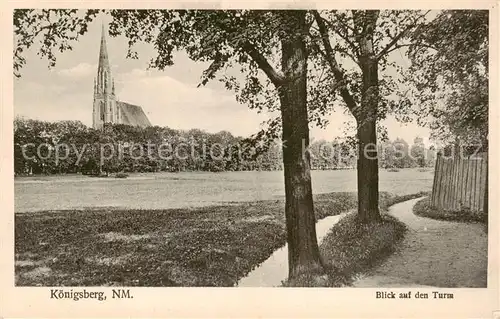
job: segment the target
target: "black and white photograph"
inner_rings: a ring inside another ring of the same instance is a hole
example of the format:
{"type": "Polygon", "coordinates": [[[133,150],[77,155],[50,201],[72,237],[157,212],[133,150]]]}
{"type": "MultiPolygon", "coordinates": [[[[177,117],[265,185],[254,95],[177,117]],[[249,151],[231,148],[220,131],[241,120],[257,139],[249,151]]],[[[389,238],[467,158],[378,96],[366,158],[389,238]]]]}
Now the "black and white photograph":
{"type": "Polygon", "coordinates": [[[373,288],[372,301],[390,299],[460,300],[459,288],[498,289],[497,264],[491,266],[491,232],[499,232],[490,215],[495,215],[496,155],[489,149],[498,143],[491,133],[490,94],[491,51],[492,9],[391,9],[279,8],[275,9],[173,8],[47,8],[12,8],[12,75],[12,117],[1,121],[8,124],[11,166],[2,166],[4,175],[13,176],[11,216],[14,288],[45,288],[46,300],[102,300],[136,298],[133,288],[234,287],[227,294],[246,288],[332,288],[373,288]]]}

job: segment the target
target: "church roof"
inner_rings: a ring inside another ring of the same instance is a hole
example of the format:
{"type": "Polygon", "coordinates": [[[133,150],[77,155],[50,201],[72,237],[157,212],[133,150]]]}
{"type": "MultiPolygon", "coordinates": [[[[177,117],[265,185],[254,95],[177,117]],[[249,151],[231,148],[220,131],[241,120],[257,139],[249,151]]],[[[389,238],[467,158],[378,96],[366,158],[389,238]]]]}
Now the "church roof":
{"type": "Polygon", "coordinates": [[[136,105],[130,104],[125,102],[117,101],[117,105],[121,111],[122,123],[128,125],[144,127],[152,126],[148,118],[141,107],[136,105]]]}
{"type": "Polygon", "coordinates": [[[101,42],[100,47],[99,62],[98,69],[105,69],[109,71],[110,67],[108,55],[106,42],[105,35],[105,31],[104,24],[102,25],[101,42]]]}

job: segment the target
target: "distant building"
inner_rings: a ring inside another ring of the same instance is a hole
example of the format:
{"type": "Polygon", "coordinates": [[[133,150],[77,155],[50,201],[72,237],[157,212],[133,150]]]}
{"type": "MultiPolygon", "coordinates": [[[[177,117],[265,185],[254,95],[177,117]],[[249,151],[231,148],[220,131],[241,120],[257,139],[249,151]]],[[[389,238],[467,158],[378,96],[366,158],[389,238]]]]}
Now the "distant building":
{"type": "Polygon", "coordinates": [[[93,123],[93,129],[101,129],[105,123],[124,124],[135,126],[147,127],[152,125],[141,107],[139,106],[117,100],[115,93],[115,87],[114,80],[112,76],[109,62],[106,44],[104,26],[103,24],[102,31],[97,77],[94,81],[93,123]]]}

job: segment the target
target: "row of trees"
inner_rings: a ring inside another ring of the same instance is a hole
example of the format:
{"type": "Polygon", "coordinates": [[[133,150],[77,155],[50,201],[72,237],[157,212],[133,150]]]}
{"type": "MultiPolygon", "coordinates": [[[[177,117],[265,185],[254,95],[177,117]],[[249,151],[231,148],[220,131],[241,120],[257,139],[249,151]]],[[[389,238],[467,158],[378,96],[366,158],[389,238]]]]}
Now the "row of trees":
{"type": "Polygon", "coordinates": [[[194,171],[213,171],[270,170],[279,169],[281,156],[271,148],[256,147],[248,140],[235,136],[225,131],[213,134],[196,129],[185,131],[156,126],[143,128],[120,124],[107,126],[102,130],[94,130],[77,121],[45,122],[29,119],[17,118],[14,122],[15,162],[14,160],[16,174],[39,173],[49,174],[72,173],[95,174],[119,172],[194,171]]]}
{"type": "MultiPolygon", "coordinates": [[[[369,150],[371,156],[359,156],[357,162],[358,186],[358,223],[368,223],[380,220],[378,179],[377,130],[380,121],[390,112],[398,113],[403,119],[411,119],[412,100],[402,102],[397,75],[405,73],[391,59],[391,52],[402,51],[409,56],[422,76],[407,79],[416,87],[417,93],[429,90],[430,94],[414,96],[427,102],[418,118],[439,115],[440,120],[432,123],[461,131],[484,119],[487,93],[475,98],[478,79],[487,79],[488,11],[442,11],[432,20],[426,11],[400,10],[329,10],[323,11],[308,10],[106,10],[111,17],[110,34],[127,36],[129,45],[128,57],[138,57],[132,46],[138,42],[151,43],[158,54],[151,62],[151,66],[161,70],[173,64],[174,51],[185,50],[192,61],[212,61],[202,76],[202,85],[215,78],[222,80],[228,89],[236,91],[238,101],[255,108],[279,112],[279,117],[270,122],[269,131],[259,137],[280,137],[286,146],[282,148],[286,199],[285,210],[288,246],[289,276],[293,278],[305,272],[324,273],[316,238],[314,208],[312,197],[310,153],[301,151],[309,141],[309,123],[324,125],[324,116],[340,104],[356,119],[356,144],[361,155],[369,150]],[[435,103],[441,98],[432,82],[434,78],[445,86],[448,78],[461,80],[454,88],[446,100],[457,112],[433,112],[435,103]],[[241,81],[224,72],[229,68],[238,68],[245,78],[241,81]],[[474,55],[479,48],[482,56],[474,55]]],[[[56,58],[54,51],[71,49],[71,44],[87,31],[87,27],[100,10],[22,10],[14,11],[14,28],[16,44],[14,51],[14,71],[17,77],[26,61],[23,52],[34,44],[39,45],[38,52],[54,65],[56,58]]]]}
{"type": "MultiPolygon", "coordinates": [[[[380,168],[404,168],[427,167],[433,166],[435,162],[437,151],[432,144],[428,149],[424,144],[422,138],[416,137],[411,145],[401,138],[397,138],[392,141],[389,140],[379,141],[377,148],[378,163],[380,168]]],[[[311,165],[313,169],[351,168],[355,168],[358,156],[358,149],[347,141],[350,140],[337,138],[330,142],[322,140],[312,142],[309,148],[311,156],[311,165]]]]}
{"type": "MultiPolygon", "coordinates": [[[[213,134],[197,129],[185,131],[156,126],[143,128],[120,124],[107,126],[103,131],[90,128],[78,121],[45,122],[17,117],[14,122],[14,168],[16,175],[35,174],[55,174],[74,173],[93,174],[121,172],[196,171],[216,171],[282,170],[282,150],[279,144],[257,144],[249,138],[236,137],[225,131],[213,134]]],[[[421,139],[416,139],[411,148],[405,140],[399,138],[393,141],[386,141],[379,144],[380,165],[385,168],[402,168],[432,165],[435,155],[425,148],[421,139]]],[[[333,169],[354,168],[356,164],[357,150],[345,139],[336,138],[332,141],[320,140],[311,143],[309,149],[312,169],[333,169]]]]}

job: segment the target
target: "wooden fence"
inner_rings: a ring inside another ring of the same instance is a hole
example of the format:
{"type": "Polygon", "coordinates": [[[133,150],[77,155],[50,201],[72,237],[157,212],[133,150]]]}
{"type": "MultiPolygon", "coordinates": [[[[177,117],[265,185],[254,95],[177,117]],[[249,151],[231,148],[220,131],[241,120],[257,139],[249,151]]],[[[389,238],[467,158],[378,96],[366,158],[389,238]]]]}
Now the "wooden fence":
{"type": "Polygon", "coordinates": [[[456,210],[469,209],[476,212],[483,211],[485,196],[487,189],[487,158],[486,153],[469,158],[446,158],[438,154],[436,162],[431,201],[433,207],[448,210],[456,210]]]}

